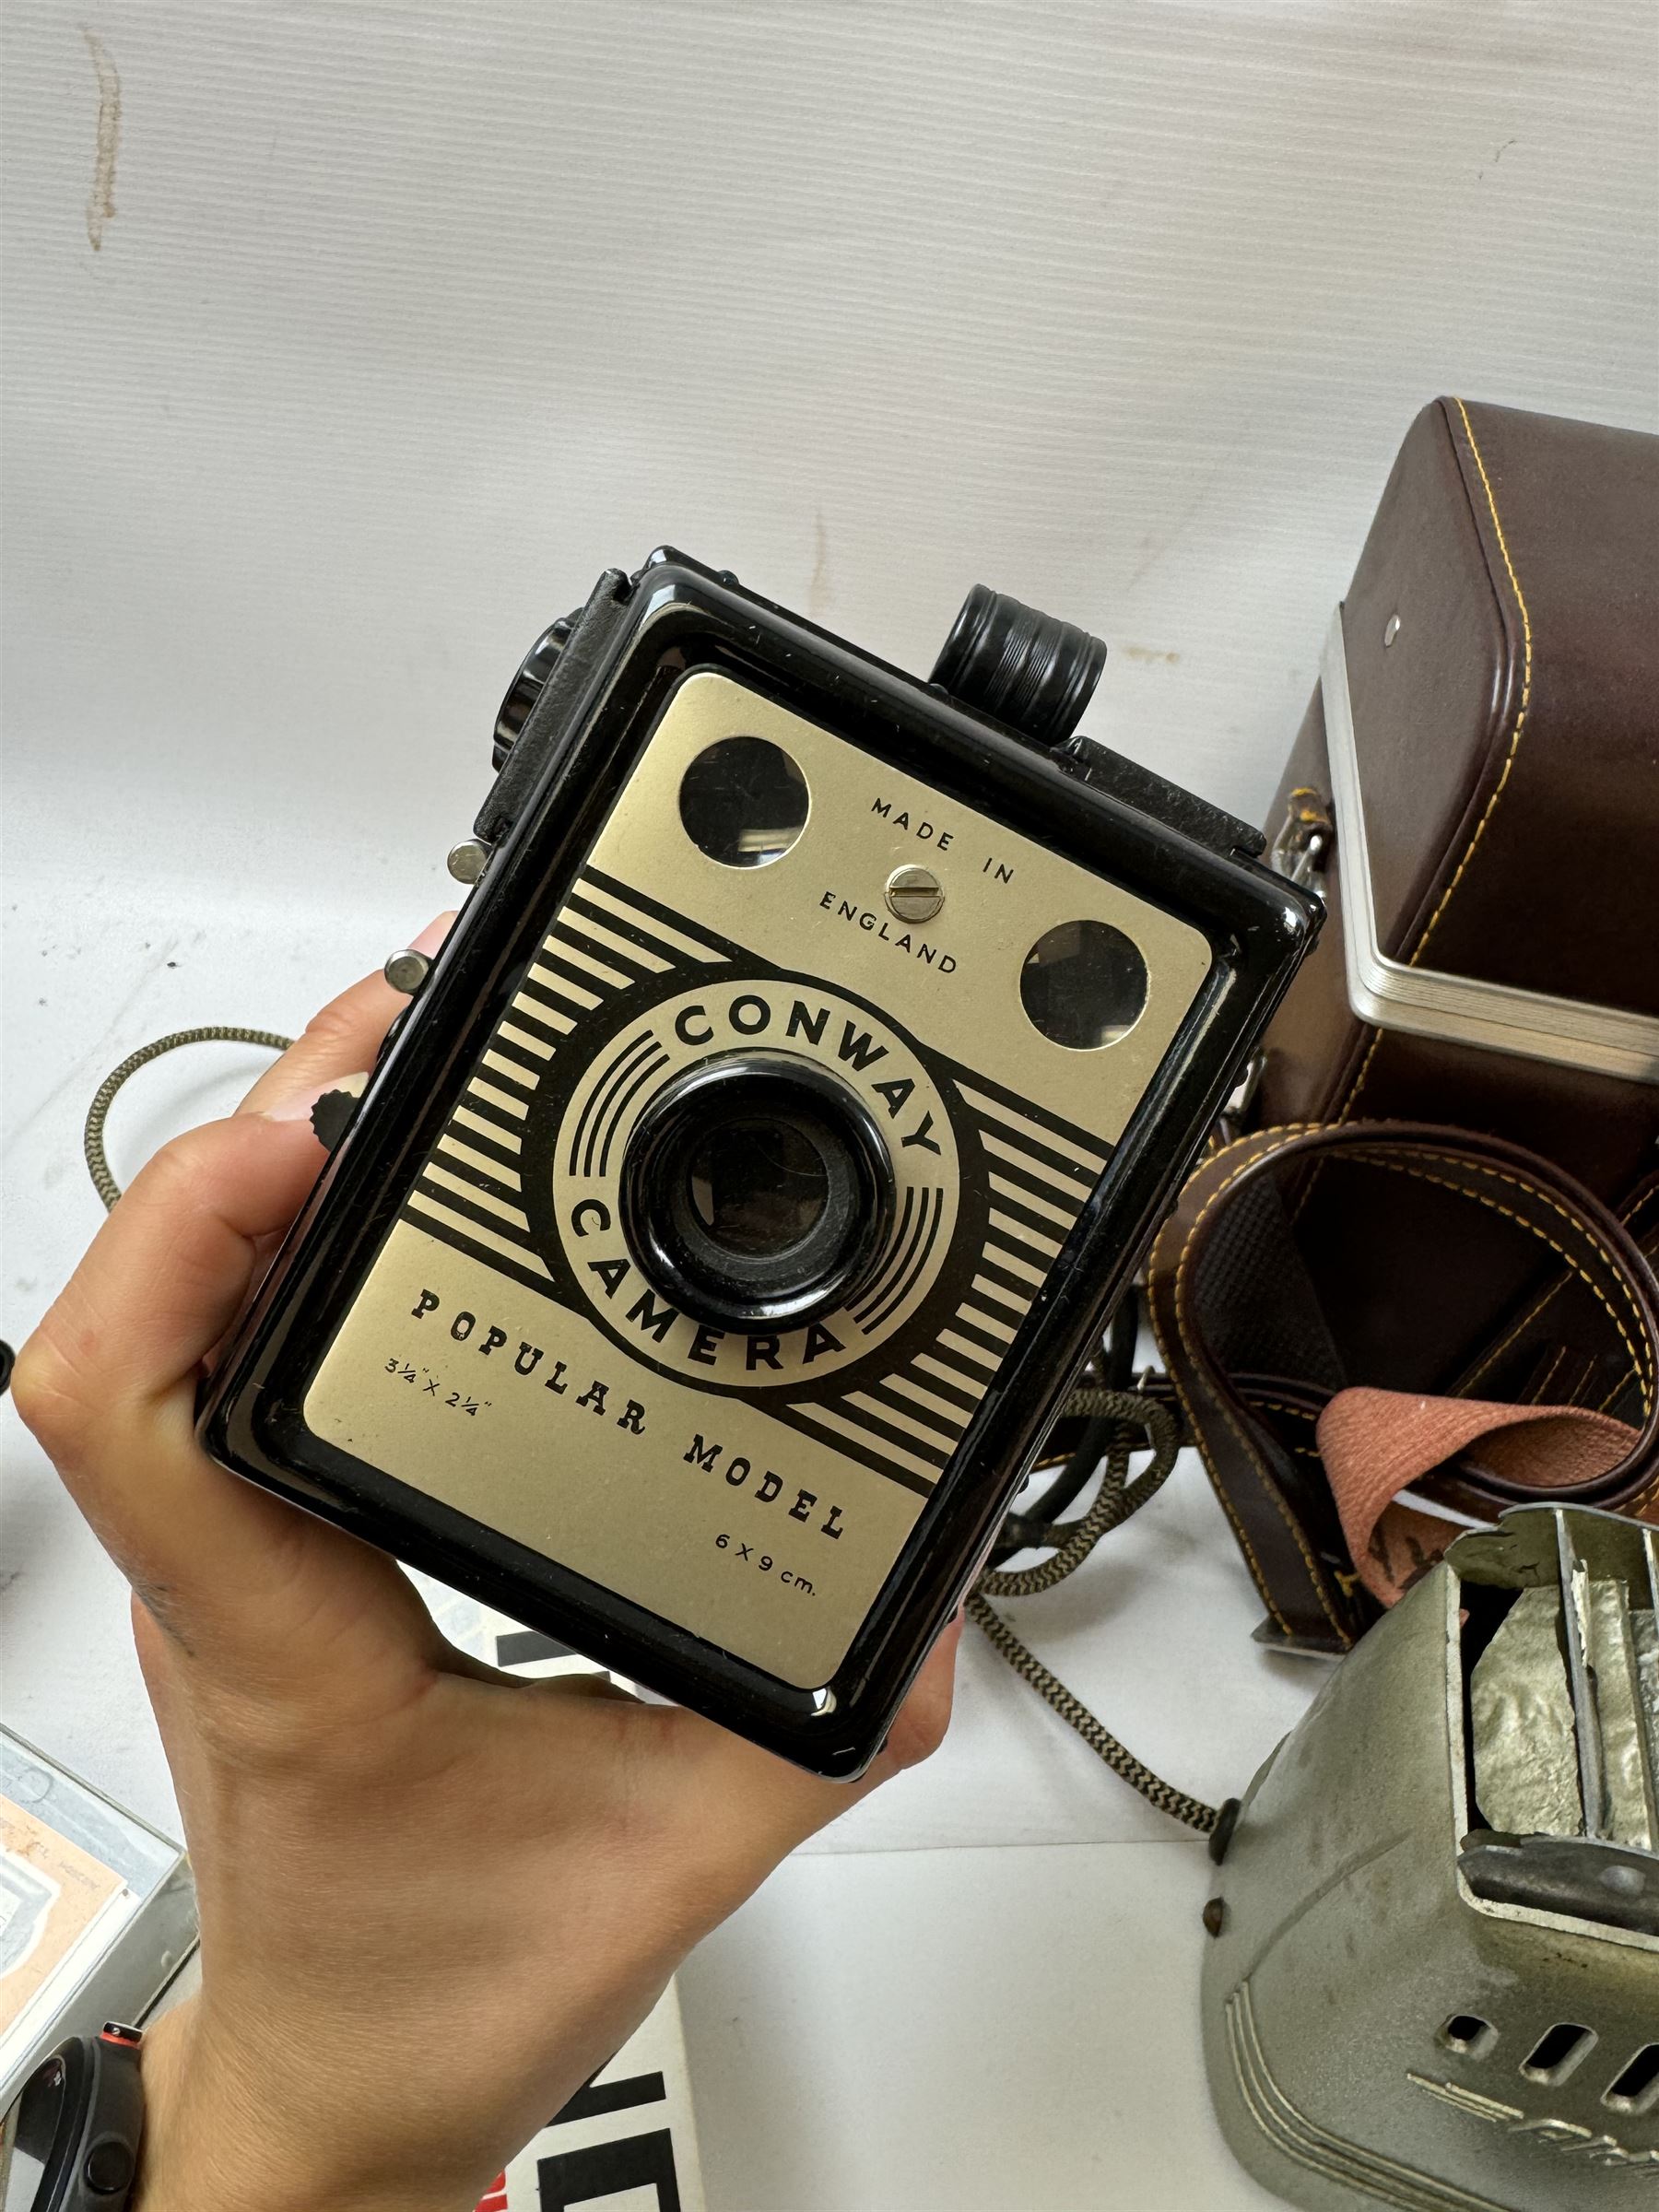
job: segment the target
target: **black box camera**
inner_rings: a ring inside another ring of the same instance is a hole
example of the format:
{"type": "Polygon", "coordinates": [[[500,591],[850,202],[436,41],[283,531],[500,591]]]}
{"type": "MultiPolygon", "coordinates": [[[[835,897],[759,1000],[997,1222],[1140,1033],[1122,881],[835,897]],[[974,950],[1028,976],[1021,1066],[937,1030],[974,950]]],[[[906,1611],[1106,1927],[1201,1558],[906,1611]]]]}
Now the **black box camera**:
{"type": "Polygon", "coordinates": [[[414,997],[205,1403],[203,1438],[224,1465],[808,1768],[846,1777],[868,1763],[934,1637],[966,1592],[1053,1414],[1316,928],[1318,903],[1256,864],[1257,833],[1073,732],[1105,659],[1098,640],[978,588],[924,684],[673,551],[660,551],[633,577],[607,571],[585,606],[536,641],[497,723],[497,780],[455,867],[477,884],[437,959],[394,967],[414,997]]]}

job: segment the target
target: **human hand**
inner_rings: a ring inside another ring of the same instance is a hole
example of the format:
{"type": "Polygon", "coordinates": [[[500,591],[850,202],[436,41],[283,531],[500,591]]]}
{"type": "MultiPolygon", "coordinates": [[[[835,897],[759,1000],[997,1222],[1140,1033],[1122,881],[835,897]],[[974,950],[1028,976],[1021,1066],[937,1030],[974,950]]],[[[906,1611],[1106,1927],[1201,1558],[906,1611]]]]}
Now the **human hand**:
{"type": "Polygon", "coordinates": [[[956,1630],[941,1639],[875,1767],[853,1786],[814,1779],[687,1712],[640,1704],[593,1677],[530,1683],[494,1674],[450,1648],[393,1559],[217,1468],[194,1441],[195,1383],[321,1166],[308,1110],[318,1090],[368,1066],[402,1000],[377,976],[335,999],[258,1084],[237,1114],[171,1143],[136,1178],[17,1363],[13,1397],[132,1587],[137,1649],[178,1793],[201,1901],[203,1989],[145,2040],[146,2138],[135,2212],[460,2212],[645,2016],[681,1958],[809,1833],[939,1743],[948,1720],[956,1630]]]}

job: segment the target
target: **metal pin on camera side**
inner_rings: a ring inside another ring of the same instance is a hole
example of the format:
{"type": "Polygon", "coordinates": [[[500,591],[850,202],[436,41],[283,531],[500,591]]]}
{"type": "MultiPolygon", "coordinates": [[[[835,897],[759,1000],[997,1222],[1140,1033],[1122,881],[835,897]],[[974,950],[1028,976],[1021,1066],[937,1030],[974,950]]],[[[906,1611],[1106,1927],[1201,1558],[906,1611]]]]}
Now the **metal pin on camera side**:
{"type": "Polygon", "coordinates": [[[446,857],[447,873],[456,881],[470,886],[479,879],[490,856],[491,847],[481,839],[474,837],[463,841],[453,847],[446,857]]]}
{"type": "Polygon", "coordinates": [[[394,952],[387,959],[382,971],[384,979],[393,989],[411,997],[417,994],[424,984],[432,964],[430,956],[413,948],[404,948],[394,952]]]}

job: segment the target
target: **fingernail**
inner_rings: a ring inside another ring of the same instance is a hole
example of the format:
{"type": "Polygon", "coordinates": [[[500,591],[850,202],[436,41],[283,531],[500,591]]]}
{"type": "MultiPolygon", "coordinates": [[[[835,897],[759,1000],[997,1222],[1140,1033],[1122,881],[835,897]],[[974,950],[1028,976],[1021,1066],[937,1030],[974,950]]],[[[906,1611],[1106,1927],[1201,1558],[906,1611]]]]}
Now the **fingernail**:
{"type": "Polygon", "coordinates": [[[411,942],[410,949],[431,955],[438,950],[456,917],[456,910],[448,910],[435,917],[411,942]]]}
{"type": "Polygon", "coordinates": [[[369,1080],[366,1071],[335,1078],[286,1098],[263,1110],[264,1117],[276,1122],[311,1121],[318,1100],[330,1093],[342,1093],[350,1098],[360,1097],[369,1080]]]}

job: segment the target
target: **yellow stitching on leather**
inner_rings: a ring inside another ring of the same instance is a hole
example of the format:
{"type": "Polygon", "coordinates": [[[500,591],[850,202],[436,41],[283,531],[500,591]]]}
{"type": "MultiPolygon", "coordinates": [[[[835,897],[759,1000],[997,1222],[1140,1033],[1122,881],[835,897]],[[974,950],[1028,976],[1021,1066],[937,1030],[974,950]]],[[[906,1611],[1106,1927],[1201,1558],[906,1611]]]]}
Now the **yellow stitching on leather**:
{"type": "MultiPolygon", "coordinates": [[[[1470,1372],[1468,1380],[1471,1387],[1485,1375],[1529,1325],[1535,1321],[1569,1285],[1564,1277],[1547,1286],[1532,1305],[1470,1372]]],[[[1647,1190],[1619,1217],[1625,1228],[1635,1238],[1634,1224],[1645,1206],[1659,1197],[1659,1183],[1647,1190]]],[[[1622,1374],[1598,1409],[1604,1411],[1623,1388],[1624,1378],[1622,1374]]],[[[1570,1221],[1577,1218],[1569,1212],[1565,1215],[1570,1221]]],[[[1622,1272],[1614,1266],[1613,1271],[1618,1276],[1622,1272]]]]}
{"type": "MultiPolygon", "coordinates": [[[[1468,1376],[1471,1385],[1488,1371],[1515,1340],[1568,1287],[1564,1277],[1549,1285],[1510,1331],[1487,1354],[1468,1376]]],[[[1643,1210],[1659,1200],[1659,1182],[1644,1191],[1619,1217],[1624,1227],[1640,1244],[1635,1226],[1643,1210]]],[[[1598,1410],[1604,1410],[1623,1387],[1622,1376],[1598,1410]]]]}
{"type": "MultiPolygon", "coordinates": [[[[1396,1171],[1461,1194],[1514,1222],[1551,1249],[1579,1276],[1607,1314],[1625,1348],[1642,1399],[1644,1417],[1653,1409],[1649,1375],[1645,1361],[1639,1357],[1625,1328],[1602,1289],[1563,1247],[1522,1214],[1468,1185],[1425,1173],[1400,1161],[1372,1157],[1368,1164],[1396,1171]]],[[[1467,1170],[1471,1163],[1448,1155],[1425,1154],[1420,1156],[1467,1170]]],[[[1497,1179],[1530,1191],[1532,1187],[1512,1176],[1499,1175],[1497,1179]]],[[[1534,1191],[1530,1194],[1550,1204],[1542,1193],[1534,1191]]],[[[1591,1238],[1593,1248],[1601,1251],[1591,1238]]],[[[1631,1307],[1640,1318],[1640,1309],[1631,1307]]]]}
{"type": "MultiPolygon", "coordinates": [[[[1340,1126],[1347,1122],[1368,1077],[1372,1060],[1382,1039],[1383,1031],[1380,1026],[1372,1029],[1371,1041],[1335,1117],[1334,1125],[1340,1126]]],[[[1292,1229],[1298,1228],[1324,1171],[1331,1163],[1328,1155],[1315,1159],[1292,1214],[1292,1229]]]]}
{"type": "MultiPolygon", "coordinates": [[[[1514,1222],[1558,1254],[1601,1304],[1624,1346],[1642,1399],[1644,1417],[1651,1407],[1649,1371],[1606,1297],[1571,1254],[1523,1215],[1469,1185],[1431,1175],[1396,1160],[1377,1157],[1370,1146],[1360,1145],[1351,1155],[1364,1163],[1390,1169],[1460,1194],[1514,1222]]],[[[1225,1192],[1259,1159],[1284,1148],[1279,1140],[1324,1124],[1302,1122],[1247,1134],[1224,1149],[1253,1147],[1253,1156],[1233,1169],[1206,1200],[1183,1243],[1176,1271],[1176,1319],[1190,1357],[1193,1342],[1185,1323],[1184,1287],[1191,1247],[1205,1218],[1225,1192]]],[[[1641,1311],[1622,1279],[1622,1272],[1590,1228],[1565,1206],[1523,1177],[1443,1153],[1425,1152],[1418,1157],[1488,1177],[1523,1191],[1567,1221],[1606,1265],[1628,1301],[1646,1350],[1641,1311]]],[[[1290,1633],[1270,1595],[1254,1554],[1221,1486],[1191,1406],[1175,1372],[1153,1307],[1154,1333],[1214,1488],[1229,1516],[1262,1594],[1280,1628],[1290,1633]]],[[[1315,1561],[1247,1436],[1218,1399],[1218,1406],[1297,1541],[1323,1610],[1344,1642],[1352,1642],[1329,1608],[1315,1561]]],[[[1632,1514],[1659,1500],[1658,1477],[1621,1510],[1632,1514]]],[[[1399,1141],[1378,1136],[1378,1147],[1399,1141]]],[[[1151,1263],[1159,1268],[1156,1245],[1151,1263]]]]}
{"type": "MultiPolygon", "coordinates": [[[[1347,1121],[1369,1074],[1372,1059],[1382,1041],[1383,1031],[1380,1026],[1372,1029],[1371,1042],[1335,1116],[1334,1125],[1341,1125],[1347,1121]]],[[[1324,1169],[1330,1164],[1327,1157],[1314,1160],[1292,1215],[1292,1228],[1299,1226],[1324,1169]]]]}
{"type": "Polygon", "coordinates": [[[1608,1269],[1628,1307],[1643,1347],[1640,1356],[1601,1290],[1572,1257],[1520,1216],[1512,1217],[1562,1255],[1570,1268],[1583,1280],[1608,1313],[1625,1347],[1639,1382],[1650,1383],[1653,1380],[1641,1309],[1630,1288],[1621,1267],[1584,1219],[1525,1177],[1451,1154],[1424,1152],[1417,1156],[1482,1175],[1526,1193],[1570,1225],[1608,1269]]]}
{"type": "Polygon", "coordinates": [[[1522,619],[1524,637],[1524,665],[1520,705],[1500,774],[1456,870],[1422,934],[1408,963],[1415,966],[1421,959],[1446,908],[1463,878],[1502,794],[1516,757],[1529,705],[1532,665],[1532,637],[1529,614],[1500,523],[1493,490],[1464,402],[1454,399],[1485,492],[1496,536],[1522,619]]]}
{"type": "MultiPolygon", "coordinates": [[[[1589,1289],[1606,1312],[1625,1347],[1641,1400],[1644,1419],[1651,1409],[1650,1373],[1644,1359],[1639,1359],[1620,1322],[1600,1289],[1577,1263],[1538,1228],[1507,1207],[1465,1185],[1425,1175],[1402,1164],[1374,1158],[1368,1164],[1398,1168],[1398,1171],[1456,1192],[1512,1219],[1549,1246],[1589,1289]]],[[[1646,1331],[1641,1328],[1641,1312],[1616,1263],[1583,1222],[1537,1187],[1502,1171],[1482,1167],[1477,1171],[1530,1193],[1572,1225],[1610,1268],[1638,1323],[1645,1351],[1646,1331]]],[[[1629,1516],[1640,1516],[1642,1509],[1659,1501],[1658,1476],[1646,1488],[1617,1509],[1629,1516]]],[[[1468,1167],[1472,1164],[1447,1154],[1424,1154],[1449,1165],[1468,1167]]],[[[1597,1411],[1604,1411],[1623,1386],[1623,1374],[1597,1411]]]]}
{"type": "Polygon", "coordinates": [[[1471,1387],[1484,1376],[1522,1334],[1568,1286],[1564,1276],[1549,1285],[1541,1294],[1535,1303],[1497,1344],[1489,1349],[1480,1361],[1470,1372],[1468,1379],[1471,1387]]]}
{"type": "MultiPolygon", "coordinates": [[[[1625,1347],[1632,1373],[1643,1394],[1644,1414],[1652,1404],[1647,1393],[1652,1381],[1640,1308],[1625,1289],[1622,1276],[1608,1253],[1571,1214],[1549,1201],[1544,1193],[1521,1179],[1491,1170],[1479,1170],[1535,1197],[1582,1230],[1592,1249],[1608,1266],[1627,1301],[1643,1342],[1640,1354],[1606,1297],[1589,1274],[1565,1250],[1523,1215],[1491,1199],[1484,1198],[1472,1186],[1431,1177],[1420,1178],[1453,1189],[1512,1220],[1557,1253],[1602,1305],[1625,1347]]],[[[1467,1169],[1470,1163],[1453,1156],[1424,1153],[1421,1157],[1442,1161],[1446,1165],[1467,1169]]],[[[1378,1160],[1377,1165],[1393,1165],[1378,1160]]],[[[1414,1172],[1402,1167],[1402,1172],[1414,1172]]]]}
{"type": "MultiPolygon", "coordinates": [[[[1399,1160],[1377,1157],[1371,1147],[1361,1144],[1351,1156],[1361,1162],[1397,1171],[1462,1195],[1512,1221],[1553,1251],[1601,1304],[1623,1345],[1647,1414],[1653,1404],[1641,1310],[1623,1283],[1621,1270],[1589,1227],[1548,1194],[1518,1175],[1441,1152],[1422,1152],[1418,1158],[1487,1177],[1523,1192],[1567,1222],[1606,1265],[1628,1301],[1644,1346],[1641,1356],[1607,1298],[1571,1253],[1523,1215],[1473,1186],[1426,1173],[1399,1160]]],[[[1186,1324],[1185,1287],[1192,1247],[1205,1220],[1224,1193],[1259,1159],[1285,1147],[1281,1140],[1322,1124],[1303,1123],[1248,1134],[1223,1149],[1249,1148],[1252,1155],[1230,1171],[1206,1201],[1182,1245],[1175,1273],[1175,1312],[1182,1340],[1192,1358],[1194,1342],[1186,1324]]],[[[1289,1529],[1305,1562],[1322,1609],[1336,1632],[1347,1641],[1325,1597],[1319,1569],[1253,1443],[1218,1398],[1215,1404],[1289,1529]]],[[[1218,1477],[1191,1405],[1174,1372],[1154,1309],[1153,1330],[1216,1491],[1228,1513],[1261,1592],[1280,1628],[1290,1632],[1266,1588],[1260,1566],[1218,1477]]],[[[1628,1506],[1630,1512],[1652,1502],[1659,1493],[1659,1478],[1628,1506]]],[[[1378,1147],[1398,1141],[1379,1136],[1378,1147]]]]}
{"type": "MultiPolygon", "coordinates": [[[[1156,1237],[1149,1260],[1147,1312],[1159,1350],[1177,1395],[1212,1488],[1233,1529],[1258,1591],[1275,1622],[1288,1639],[1295,1633],[1278,1608],[1247,1534],[1221,1482],[1206,1441],[1164,1338],[1156,1298],[1150,1292],[1160,1271],[1167,1281],[1169,1269],[1160,1267],[1160,1255],[1175,1229],[1173,1215],[1156,1237]]],[[[1253,1132],[1233,1140],[1220,1150],[1260,1145],[1264,1133],[1253,1132]]],[[[1312,1124],[1290,1124],[1298,1131],[1316,1126],[1312,1124]]],[[[1185,1243],[1179,1259],[1184,1260],[1185,1243]]]]}
{"type": "Polygon", "coordinates": [[[1371,1042],[1345,1097],[1336,1119],[1338,1125],[1347,1122],[1369,1074],[1371,1065],[1383,1034],[1382,1028],[1377,1027],[1373,1031],[1371,1042]]]}
{"type": "Polygon", "coordinates": [[[1320,1417],[1319,1412],[1312,1408],[1248,1393],[1241,1389],[1241,1395],[1244,1396],[1253,1411],[1266,1410],[1273,1411],[1288,1417],[1316,1422],[1320,1417]]]}
{"type": "Polygon", "coordinates": [[[1262,1599],[1283,1634],[1288,1639],[1295,1633],[1279,1611],[1245,1530],[1221,1483],[1202,1431],[1165,1343],[1155,1300],[1148,1297],[1147,1309],[1154,1337],[1194,1441],[1212,1488],[1230,1524],[1262,1599]]]}
{"type": "MultiPolygon", "coordinates": [[[[1231,1170],[1206,1202],[1184,1240],[1175,1275],[1175,1310],[1178,1331],[1195,1370],[1198,1366],[1186,1320],[1185,1292],[1191,1253],[1202,1225],[1226,1191],[1254,1164],[1254,1159],[1283,1147],[1268,1138],[1285,1138],[1318,1124],[1288,1124],[1236,1139],[1237,1146],[1256,1147],[1254,1154],[1231,1170]]],[[[1222,1400],[1212,1393],[1212,1401],[1244,1452],[1262,1486],[1290,1533],[1306,1568],[1322,1611],[1345,1646],[1352,1641],[1333,1610],[1324,1590],[1322,1571],[1295,1517],[1281,1496],[1257,1450],[1222,1400]]],[[[1292,1633],[1268,1594],[1260,1569],[1226,1498],[1203,1442],[1202,1431],[1177,1380],[1176,1386],[1214,1487],[1228,1510],[1270,1610],[1287,1634],[1292,1633]]],[[[1173,1380],[1173,1371],[1160,1337],[1159,1347],[1173,1380]]]]}
{"type": "Polygon", "coordinates": [[[1626,1373],[1621,1371],[1611,1387],[1594,1409],[1598,1413],[1608,1414],[1614,1403],[1622,1394],[1627,1379],[1626,1373]]]}
{"type": "Polygon", "coordinates": [[[1236,1540],[1245,1557],[1259,1594],[1278,1628],[1288,1639],[1295,1634],[1278,1608],[1243,1525],[1223,1487],[1190,1402],[1172,1366],[1155,1312],[1149,1309],[1154,1336],[1206,1469],[1212,1489],[1232,1526],[1236,1540]]]}
{"type": "MultiPolygon", "coordinates": [[[[1541,1406],[1546,1401],[1546,1390],[1567,1354],[1568,1347],[1563,1344],[1559,1346],[1537,1384],[1531,1394],[1530,1403],[1541,1406]]],[[[1621,1373],[1618,1387],[1622,1387],[1623,1378],[1621,1373]]]]}

